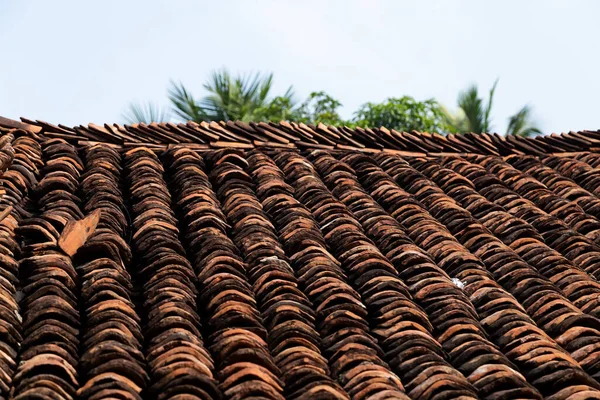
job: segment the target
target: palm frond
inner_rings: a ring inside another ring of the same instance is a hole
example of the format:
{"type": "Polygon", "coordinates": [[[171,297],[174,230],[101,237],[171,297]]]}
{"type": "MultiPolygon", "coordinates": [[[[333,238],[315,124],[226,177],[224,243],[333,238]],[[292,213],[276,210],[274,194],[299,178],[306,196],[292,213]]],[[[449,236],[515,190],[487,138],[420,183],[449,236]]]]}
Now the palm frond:
{"type": "Polygon", "coordinates": [[[260,89],[259,91],[257,100],[263,103],[267,100],[269,93],[270,92],[272,88],[273,78],[273,73],[270,73],[269,75],[264,78],[260,77],[259,73],[258,75],[257,73],[256,78],[261,80],[260,89]]]}
{"type": "Polygon", "coordinates": [[[489,132],[491,129],[491,119],[490,115],[491,111],[495,92],[499,79],[498,77],[490,90],[488,102],[487,106],[485,110],[485,115],[483,123],[482,132],[489,132]]]}
{"type": "Polygon", "coordinates": [[[208,82],[204,84],[204,88],[210,93],[199,101],[199,105],[204,111],[208,118],[212,120],[226,120],[230,119],[230,114],[235,114],[235,98],[237,97],[230,73],[225,69],[213,72],[208,82]]]}
{"type": "Polygon", "coordinates": [[[269,95],[272,89],[273,75],[272,73],[264,75],[259,73],[244,75],[238,75],[234,79],[226,69],[222,69],[213,73],[212,79],[205,87],[210,94],[201,100],[201,106],[214,111],[214,118],[248,121],[254,120],[259,118],[259,114],[262,114],[270,102],[269,95]]]}
{"type": "Polygon", "coordinates": [[[133,124],[134,123],[142,123],[149,124],[153,122],[165,122],[169,121],[170,117],[168,110],[162,109],[157,105],[152,103],[148,103],[145,105],[135,102],[134,102],[129,105],[127,112],[123,113],[123,117],[127,123],[133,124]]]}
{"type": "Polygon", "coordinates": [[[469,132],[479,133],[483,132],[484,127],[485,111],[482,104],[482,100],[478,94],[478,89],[476,85],[472,85],[466,90],[459,93],[458,100],[458,106],[464,113],[466,122],[465,126],[469,132]]]}
{"type": "Polygon", "coordinates": [[[293,101],[294,97],[295,97],[295,93],[293,87],[294,86],[290,86],[283,95],[282,97],[293,101]]]}
{"type": "Polygon", "coordinates": [[[287,116],[294,106],[292,98],[293,92],[291,86],[284,96],[271,98],[270,94],[272,90],[273,74],[263,74],[259,73],[244,75],[232,76],[227,69],[221,69],[213,72],[208,80],[204,85],[207,95],[196,101],[182,84],[176,84],[172,82],[169,92],[169,97],[173,105],[174,112],[180,117],[186,120],[191,119],[198,121],[238,120],[245,121],[271,120],[282,115],[287,116]]]}
{"type": "Polygon", "coordinates": [[[476,133],[488,132],[492,129],[491,120],[491,113],[495,91],[499,80],[497,78],[489,93],[488,103],[484,105],[484,101],[479,95],[477,85],[472,85],[465,90],[459,93],[458,100],[459,109],[464,113],[464,120],[459,128],[455,125],[458,131],[466,131],[476,133]]]}
{"type": "Polygon", "coordinates": [[[532,116],[532,109],[529,105],[525,105],[515,114],[509,117],[509,123],[507,129],[507,135],[526,136],[531,136],[542,133],[538,126],[537,127],[533,121],[532,116]]]}
{"type": "Polygon", "coordinates": [[[182,83],[178,84],[171,80],[171,85],[168,91],[168,97],[172,104],[173,110],[175,114],[184,120],[192,120],[198,122],[206,120],[204,111],[199,107],[189,91],[184,87],[182,83]]]}

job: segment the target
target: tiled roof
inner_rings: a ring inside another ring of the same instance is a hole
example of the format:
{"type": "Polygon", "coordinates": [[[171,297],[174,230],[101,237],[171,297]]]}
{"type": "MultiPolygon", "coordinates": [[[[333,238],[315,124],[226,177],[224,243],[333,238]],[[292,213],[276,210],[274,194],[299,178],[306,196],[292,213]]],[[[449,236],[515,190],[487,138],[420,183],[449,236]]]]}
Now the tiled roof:
{"type": "Polygon", "coordinates": [[[600,153],[595,153],[600,132],[582,132],[538,139],[462,135],[446,138],[427,134],[282,124],[157,124],[126,127],[111,125],[68,128],[30,120],[18,122],[0,118],[0,195],[0,398],[239,399],[591,399],[600,397],[600,153]]]}
{"type": "Polygon", "coordinates": [[[571,153],[585,151],[600,151],[600,131],[573,132],[532,137],[506,136],[495,134],[452,134],[445,136],[436,133],[404,132],[383,128],[356,128],[328,126],[320,123],[317,126],[283,121],[279,123],[252,122],[248,123],[237,121],[220,122],[154,123],[146,125],[142,123],[129,125],[111,124],[98,125],[93,123],[71,127],[22,118],[22,122],[13,121],[0,117],[0,126],[26,129],[36,132],[42,131],[47,137],[63,139],[72,144],[91,145],[100,142],[127,148],[142,146],[160,150],[179,144],[184,144],[199,149],[228,148],[248,149],[265,147],[283,149],[320,149],[338,151],[359,151],[367,153],[376,153],[384,150],[403,155],[421,156],[432,155],[442,156],[446,153],[479,154],[503,156],[513,154],[527,154],[538,155],[571,153]]]}

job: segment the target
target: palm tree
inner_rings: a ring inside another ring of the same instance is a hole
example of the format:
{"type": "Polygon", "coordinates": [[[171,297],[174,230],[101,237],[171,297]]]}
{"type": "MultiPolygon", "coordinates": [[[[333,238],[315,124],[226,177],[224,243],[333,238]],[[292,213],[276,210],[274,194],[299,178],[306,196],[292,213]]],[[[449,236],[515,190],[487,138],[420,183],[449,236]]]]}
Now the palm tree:
{"type": "Polygon", "coordinates": [[[265,113],[272,108],[275,101],[287,100],[286,104],[290,105],[293,94],[291,86],[283,96],[271,100],[270,95],[273,81],[273,74],[263,75],[259,73],[252,75],[232,77],[226,69],[213,72],[208,82],[203,86],[209,94],[196,102],[191,94],[181,83],[177,84],[172,81],[169,91],[169,98],[172,103],[174,113],[184,120],[204,121],[237,120],[248,122],[270,119],[265,113]]]}
{"type": "MultiPolygon", "coordinates": [[[[490,116],[495,92],[498,82],[497,78],[489,93],[489,97],[486,105],[484,105],[484,100],[479,97],[477,84],[470,86],[467,90],[460,92],[457,101],[459,109],[457,113],[453,114],[445,110],[445,116],[446,122],[451,128],[451,132],[471,132],[475,133],[490,132],[492,128],[490,116]]],[[[534,123],[531,118],[532,110],[530,106],[526,105],[518,112],[509,118],[509,124],[507,130],[506,135],[511,135],[528,136],[541,133],[541,131],[534,123]]]]}
{"type": "Polygon", "coordinates": [[[192,120],[198,122],[205,120],[205,115],[202,109],[198,105],[191,95],[181,83],[178,85],[171,81],[171,87],[169,90],[169,98],[172,104],[174,113],[184,120],[192,120]]]}
{"type": "Polygon", "coordinates": [[[135,102],[130,104],[127,112],[123,114],[123,118],[129,123],[143,123],[148,124],[154,122],[165,122],[169,121],[170,117],[168,110],[161,109],[158,105],[151,103],[147,103],[145,106],[135,102]]]}
{"type": "Polygon", "coordinates": [[[458,112],[453,114],[445,110],[446,117],[446,123],[451,127],[453,132],[470,132],[477,133],[488,132],[491,128],[491,119],[490,115],[495,91],[498,81],[496,80],[490,91],[487,105],[484,105],[484,100],[479,97],[478,89],[477,85],[472,85],[465,90],[460,92],[458,96],[458,112]]]}
{"type": "Polygon", "coordinates": [[[491,129],[491,120],[490,116],[495,90],[498,82],[498,78],[490,90],[487,105],[483,106],[483,99],[480,98],[478,94],[478,87],[473,85],[463,92],[459,93],[458,100],[458,105],[465,115],[465,122],[470,132],[478,133],[487,132],[491,129]]]}
{"type": "Polygon", "coordinates": [[[526,105],[514,115],[509,118],[509,123],[507,129],[507,135],[524,136],[524,137],[536,135],[541,134],[541,130],[532,122],[531,114],[532,110],[529,105],[526,105]]]}

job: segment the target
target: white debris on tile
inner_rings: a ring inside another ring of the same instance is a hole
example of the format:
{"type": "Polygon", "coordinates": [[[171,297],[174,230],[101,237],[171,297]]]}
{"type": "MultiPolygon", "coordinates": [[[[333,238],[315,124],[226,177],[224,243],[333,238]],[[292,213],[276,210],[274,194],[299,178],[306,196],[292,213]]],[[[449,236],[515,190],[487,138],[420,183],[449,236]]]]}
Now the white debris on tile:
{"type": "Polygon", "coordinates": [[[452,278],[452,282],[460,289],[464,289],[465,285],[461,280],[456,278],[452,278]]]}

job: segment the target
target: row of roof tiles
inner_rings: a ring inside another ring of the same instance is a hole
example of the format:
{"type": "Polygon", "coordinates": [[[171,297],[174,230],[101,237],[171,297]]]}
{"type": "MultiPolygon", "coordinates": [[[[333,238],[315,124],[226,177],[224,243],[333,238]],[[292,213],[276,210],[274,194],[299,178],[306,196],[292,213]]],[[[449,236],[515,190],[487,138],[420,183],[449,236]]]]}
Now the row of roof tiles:
{"type": "Polygon", "coordinates": [[[72,143],[86,144],[101,142],[121,147],[133,147],[141,145],[160,150],[175,144],[186,144],[197,149],[228,148],[250,149],[257,147],[312,149],[322,149],[344,151],[351,150],[372,153],[384,150],[414,156],[431,154],[458,153],[486,154],[491,155],[566,153],[600,150],[600,131],[586,131],[536,136],[532,138],[483,133],[479,134],[468,133],[443,135],[424,132],[401,132],[383,127],[379,128],[356,128],[328,126],[321,123],[316,125],[282,121],[278,123],[268,122],[249,123],[238,121],[205,122],[133,124],[129,125],[111,124],[97,125],[93,123],[71,127],[23,118],[21,122],[0,117],[0,126],[25,129],[33,133],[42,133],[48,137],[60,138],[72,143]]]}

